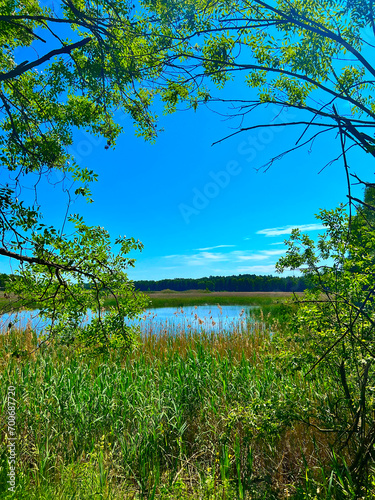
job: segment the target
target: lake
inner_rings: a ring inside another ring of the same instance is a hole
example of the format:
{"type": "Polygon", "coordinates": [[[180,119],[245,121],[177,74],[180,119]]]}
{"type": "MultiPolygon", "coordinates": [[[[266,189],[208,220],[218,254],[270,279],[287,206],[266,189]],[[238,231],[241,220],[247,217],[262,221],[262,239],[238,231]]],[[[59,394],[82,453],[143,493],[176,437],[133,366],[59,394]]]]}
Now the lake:
{"type": "MultiPolygon", "coordinates": [[[[130,322],[140,326],[143,333],[161,333],[167,331],[172,331],[176,333],[184,331],[198,331],[202,330],[209,331],[233,330],[234,326],[239,327],[246,325],[246,321],[252,321],[249,315],[252,310],[259,308],[259,306],[244,306],[228,305],[224,306],[214,305],[206,306],[189,306],[181,308],[169,307],[147,309],[140,319],[130,322]]],[[[0,317],[0,331],[7,330],[9,323],[18,328],[24,329],[29,324],[32,328],[41,332],[46,325],[38,315],[38,310],[32,311],[21,311],[17,313],[9,314],[5,314],[0,317]]]]}

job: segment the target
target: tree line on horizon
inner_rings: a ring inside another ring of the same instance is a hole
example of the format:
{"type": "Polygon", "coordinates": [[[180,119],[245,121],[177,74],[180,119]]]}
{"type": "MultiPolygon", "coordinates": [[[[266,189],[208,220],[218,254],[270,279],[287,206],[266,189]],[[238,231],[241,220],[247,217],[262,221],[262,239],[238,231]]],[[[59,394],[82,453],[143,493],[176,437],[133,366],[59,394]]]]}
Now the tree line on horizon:
{"type": "Polygon", "coordinates": [[[0,273],[0,290],[4,291],[5,289],[5,287],[9,280],[11,275],[4,273],[0,273]]]}
{"type": "MultiPolygon", "coordinates": [[[[241,275],[223,276],[215,276],[203,277],[198,279],[188,278],[180,278],[157,280],[144,280],[134,281],[135,288],[140,291],[145,292],[160,291],[168,289],[176,291],[198,290],[219,291],[258,292],[302,292],[310,287],[305,277],[277,277],[269,275],[261,275],[239,274],[241,275]]],[[[0,290],[5,290],[6,285],[12,275],[4,273],[0,273],[0,290]]]]}
{"type": "Polygon", "coordinates": [[[269,275],[239,274],[241,275],[223,276],[210,276],[197,279],[189,278],[181,278],[157,280],[142,280],[134,282],[135,288],[143,292],[160,291],[168,289],[176,291],[199,290],[236,292],[302,292],[310,287],[305,277],[277,277],[269,275]]]}

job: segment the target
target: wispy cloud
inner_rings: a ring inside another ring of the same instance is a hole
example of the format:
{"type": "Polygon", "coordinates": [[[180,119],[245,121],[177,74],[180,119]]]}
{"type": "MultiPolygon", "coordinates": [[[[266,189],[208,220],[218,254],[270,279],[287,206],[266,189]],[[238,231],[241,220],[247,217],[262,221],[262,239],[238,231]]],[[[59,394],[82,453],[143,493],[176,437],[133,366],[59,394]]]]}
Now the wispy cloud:
{"type": "Polygon", "coordinates": [[[219,248],[228,248],[237,246],[235,245],[229,245],[221,244],[223,245],[218,245],[210,247],[202,248],[195,249],[201,251],[206,251],[213,250],[219,248]]]}
{"type": "Polygon", "coordinates": [[[231,253],[236,259],[240,261],[253,260],[262,260],[267,259],[271,256],[278,255],[280,255],[287,252],[283,249],[279,249],[277,250],[261,250],[258,252],[254,254],[243,252],[238,251],[236,252],[231,252],[231,253]]]}
{"type": "Polygon", "coordinates": [[[236,255],[236,257],[238,261],[257,260],[264,260],[268,258],[268,256],[264,254],[259,254],[247,255],[239,254],[241,255],[236,255]]]}
{"type": "Polygon", "coordinates": [[[165,274],[169,276],[177,275],[181,276],[198,278],[202,276],[217,275],[221,275],[225,276],[237,274],[276,274],[275,266],[279,257],[286,253],[286,249],[282,247],[271,248],[267,245],[265,249],[232,249],[233,245],[218,246],[209,251],[203,249],[177,254],[172,254],[159,258],[158,262],[154,263],[158,270],[162,269],[165,274]]]}
{"type": "Polygon", "coordinates": [[[268,250],[262,251],[265,255],[269,256],[280,255],[285,253],[288,251],[285,249],[279,249],[277,250],[268,250]]]}
{"type": "Polygon", "coordinates": [[[229,254],[218,253],[206,252],[203,251],[198,254],[194,254],[189,256],[187,255],[183,255],[181,256],[185,261],[186,264],[190,266],[203,265],[208,265],[214,262],[222,262],[230,260],[229,254]]]}
{"type": "Polygon", "coordinates": [[[270,259],[271,257],[283,254],[287,251],[283,249],[271,250],[260,250],[256,252],[244,251],[234,250],[236,251],[220,252],[209,252],[202,249],[198,253],[174,255],[170,255],[163,257],[166,259],[171,259],[174,264],[193,266],[205,266],[209,267],[211,264],[221,262],[228,262],[232,264],[248,261],[257,261],[270,259]]]}
{"type": "Polygon", "coordinates": [[[278,236],[282,234],[291,234],[293,229],[299,229],[302,231],[310,231],[322,229],[325,227],[321,224],[313,223],[315,224],[293,225],[289,225],[280,227],[263,229],[256,232],[256,234],[262,234],[268,237],[278,236]]]}
{"type": "Polygon", "coordinates": [[[273,246],[274,245],[284,245],[284,242],[274,242],[269,244],[273,246]]]}

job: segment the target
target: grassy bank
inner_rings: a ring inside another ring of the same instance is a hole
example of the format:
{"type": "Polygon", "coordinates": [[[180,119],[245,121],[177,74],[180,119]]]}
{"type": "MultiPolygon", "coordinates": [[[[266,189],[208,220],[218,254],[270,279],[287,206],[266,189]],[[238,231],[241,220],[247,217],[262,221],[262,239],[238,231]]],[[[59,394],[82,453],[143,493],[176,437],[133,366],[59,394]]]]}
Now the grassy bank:
{"type": "MultiPolygon", "coordinates": [[[[178,307],[206,305],[254,305],[264,307],[280,304],[289,298],[294,294],[287,292],[209,292],[198,290],[192,290],[184,292],[178,292],[170,290],[159,292],[147,292],[146,294],[150,299],[150,307],[156,308],[163,307],[178,307]]],[[[17,310],[21,308],[34,309],[38,308],[37,302],[31,302],[24,304],[16,299],[18,297],[5,295],[4,292],[0,292],[0,310],[6,312],[13,310],[17,310]]],[[[107,306],[114,305],[115,303],[114,299],[109,299],[105,302],[107,306]]]]}
{"type": "Polygon", "coordinates": [[[18,311],[22,309],[33,310],[38,308],[38,302],[30,300],[26,302],[21,300],[13,294],[8,294],[0,290],[0,313],[3,314],[10,312],[18,311]]]}
{"type": "MultiPolygon", "coordinates": [[[[206,305],[255,305],[263,307],[282,303],[287,298],[293,295],[287,292],[215,292],[195,291],[177,292],[170,290],[162,292],[146,292],[150,299],[150,307],[178,307],[206,305]]],[[[114,301],[108,300],[106,305],[111,305],[114,301]]]]}
{"type": "Polygon", "coordinates": [[[277,332],[278,324],[247,322],[247,329],[233,327],[231,331],[218,334],[176,334],[173,330],[157,336],[150,332],[134,352],[89,359],[81,357],[78,351],[67,347],[50,345],[26,359],[9,356],[16,349],[29,349],[37,343],[31,330],[0,335],[1,370],[0,381],[3,395],[7,394],[10,385],[16,387],[17,457],[16,475],[18,487],[14,495],[7,490],[6,403],[1,409],[0,498],[43,499],[87,498],[126,499],[261,499],[352,498],[350,480],[343,473],[339,455],[334,466],[331,447],[336,436],[316,430],[326,424],[324,419],[335,410],[328,395],[336,391],[323,368],[309,378],[286,356],[278,335],[269,336],[270,328],[277,332]],[[313,417],[314,427],[307,424],[313,417]]]}

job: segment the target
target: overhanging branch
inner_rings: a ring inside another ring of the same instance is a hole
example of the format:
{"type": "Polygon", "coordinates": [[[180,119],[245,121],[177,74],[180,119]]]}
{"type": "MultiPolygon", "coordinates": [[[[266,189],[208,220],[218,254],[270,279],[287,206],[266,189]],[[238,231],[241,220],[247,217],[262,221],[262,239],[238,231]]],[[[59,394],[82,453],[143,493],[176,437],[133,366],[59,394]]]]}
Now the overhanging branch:
{"type": "Polygon", "coordinates": [[[92,39],[92,37],[87,37],[77,42],[51,51],[46,54],[40,58],[32,62],[27,61],[20,64],[15,68],[9,72],[0,74],[0,82],[9,80],[13,78],[17,77],[26,72],[42,64],[53,57],[58,55],[65,54],[70,54],[74,50],[78,48],[82,47],[88,44],[92,39]]]}

